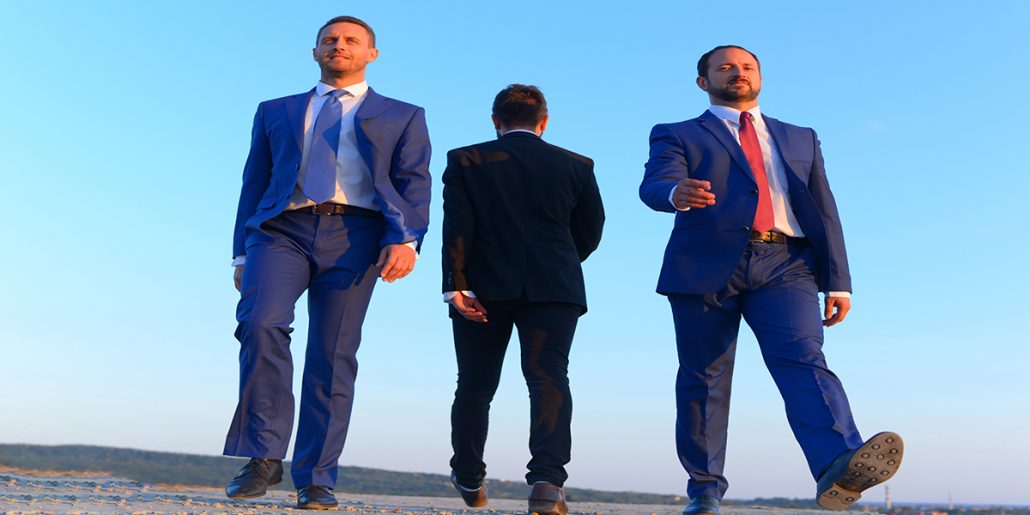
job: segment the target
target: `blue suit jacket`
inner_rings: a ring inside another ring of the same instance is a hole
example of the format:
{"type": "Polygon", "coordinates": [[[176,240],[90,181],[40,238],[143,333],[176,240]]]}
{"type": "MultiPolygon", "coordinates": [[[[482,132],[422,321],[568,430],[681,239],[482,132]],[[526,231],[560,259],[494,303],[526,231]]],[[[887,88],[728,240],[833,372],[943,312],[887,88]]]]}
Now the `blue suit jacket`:
{"type": "MultiPolygon", "coordinates": [[[[431,150],[423,108],[380,95],[370,88],[355,115],[355,129],[359,152],[371,172],[376,199],[387,225],[380,247],[390,244],[416,241],[419,248],[428,228],[431,181],[429,167],[431,150]]],[[[313,89],[305,93],[262,102],[258,107],[253,126],[250,150],[245,166],[234,234],[233,256],[245,255],[247,234],[258,229],[262,223],[283,212],[297,183],[303,147],[303,124],[308,102],[314,93],[313,89]]]]}
{"type": "MultiPolygon", "coordinates": [[[[756,183],[740,144],[714,113],[706,111],[700,117],[677,123],[655,125],[650,136],[650,155],[639,191],[640,198],[653,210],[676,213],[675,225],[666,249],[657,292],[664,294],[706,294],[716,292],[726,285],[745,251],[758,202],[756,183]],[[682,212],[676,211],[669,201],[670,192],[676,183],[686,177],[709,181],[716,198],[716,205],[682,212]]],[[[790,125],[763,115],[764,120],[785,164],[791,207],[815,254],[817,283],[821,291],[851,291],[851,283],[842,230],[835,202],[828,183],[818,139],[813,129],[790,125]]]]}

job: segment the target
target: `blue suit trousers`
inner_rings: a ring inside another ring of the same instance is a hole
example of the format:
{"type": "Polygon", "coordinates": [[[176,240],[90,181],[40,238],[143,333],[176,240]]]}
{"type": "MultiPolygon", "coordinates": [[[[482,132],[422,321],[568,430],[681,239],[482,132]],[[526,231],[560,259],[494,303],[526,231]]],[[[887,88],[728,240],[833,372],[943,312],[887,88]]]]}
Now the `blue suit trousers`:
{"type": "Polygon", "coordinates": [[[226,440],[224,455],[281,459],[285,458],[294,420],[293,367],[290,344],[295,305],[304,290],[308,292],[309,331],[303,372],[301,404],[291,471],[296,488],[313,485],[335,488],[338,462],[346,438],[352,406],[362,323],[378,276],[375,266],[385,225],[381,218],[349,215],[333,216],[287,211],[270,220],[248,236],[240,302],[237,309],[237,338],[240,342],[240,388],[238,405],[226,440]]]}
{"type": "Polygon", "coordinates": [[[841,381],[828,369],[822,350],[823,327],[815,276],[813,251],[805,244],[784,244],[751,242],[745,251],[728,284],[716,293],[704,295],[668,295],[675,323],[679,364],[676,386],[677,408],[676,433],[677,453],[689,476],[687,493],[692,498],[703,495],[721,498],[729,485],[723,474],[734,357],[741,316],[756,335],[764,361],[784,401],[789,423],[815,478],[839,453],[862,445],[841,381]]]}

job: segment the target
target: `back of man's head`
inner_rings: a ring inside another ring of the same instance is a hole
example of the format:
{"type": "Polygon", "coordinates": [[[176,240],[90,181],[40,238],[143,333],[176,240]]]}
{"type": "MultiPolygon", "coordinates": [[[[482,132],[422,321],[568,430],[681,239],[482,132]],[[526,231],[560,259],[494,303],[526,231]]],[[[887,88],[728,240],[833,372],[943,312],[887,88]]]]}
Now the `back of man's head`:
{"type": "Polygon", "coordinates": [[[519,128],[534,128],[547,114],[547,105],[543,94],[536,86],[519,84],[511,84],[496,95],[491,113],[496,117],[497,122],[508,129],[519,128]]]}

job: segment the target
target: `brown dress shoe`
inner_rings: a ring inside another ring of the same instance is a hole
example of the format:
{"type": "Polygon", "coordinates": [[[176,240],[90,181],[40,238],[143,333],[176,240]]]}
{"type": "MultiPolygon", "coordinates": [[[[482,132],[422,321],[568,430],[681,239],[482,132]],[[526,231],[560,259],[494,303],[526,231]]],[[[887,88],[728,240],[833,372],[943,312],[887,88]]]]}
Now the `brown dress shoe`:
{"type": "Polygon", "coordinates": [[[452,484],[459,493],[467,506],[476,508],[486,506],[488,502],[485,484],[481,484],[477,489],[470,489],[459,484],[455,474],[452,471],[451,478],[452,484]]]}
{"type": "Polygon", "coordinates": [[[533,485],[528,501],[529,507],[529,512],[541,515],[567,515],[568,509],[564,494],[563,488],[554,485],[546,482],[538,482],[533,485]]]}

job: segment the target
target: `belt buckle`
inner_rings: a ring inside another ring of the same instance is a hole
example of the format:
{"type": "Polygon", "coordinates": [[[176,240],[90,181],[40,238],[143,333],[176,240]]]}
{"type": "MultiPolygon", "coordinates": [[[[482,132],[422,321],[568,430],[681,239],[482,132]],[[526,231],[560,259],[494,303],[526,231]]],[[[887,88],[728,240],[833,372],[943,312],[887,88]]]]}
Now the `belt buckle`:
{"type": "Polygon", "coordinates": [[[311,207],[312,213],[318,215],[329,215],[333,214],[331,210],[329,205],[325,204],[317,204],[311,207]]]}

